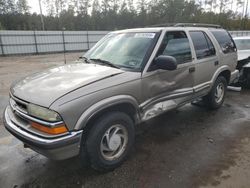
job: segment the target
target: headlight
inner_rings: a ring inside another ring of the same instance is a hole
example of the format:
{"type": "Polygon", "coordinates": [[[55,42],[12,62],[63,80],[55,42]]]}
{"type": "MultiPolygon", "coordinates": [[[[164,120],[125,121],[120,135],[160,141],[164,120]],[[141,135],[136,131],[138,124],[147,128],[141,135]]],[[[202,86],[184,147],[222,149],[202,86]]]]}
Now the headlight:
{"type": "Polygon", "coordinates": [[[39,105],[29,104],[27,109],[29,114],[30,115],[38,118],[44,120],[52,122],[60,121],[62,120],[58,113],[56,112],[43,107],[37,106],[39,105]]]}

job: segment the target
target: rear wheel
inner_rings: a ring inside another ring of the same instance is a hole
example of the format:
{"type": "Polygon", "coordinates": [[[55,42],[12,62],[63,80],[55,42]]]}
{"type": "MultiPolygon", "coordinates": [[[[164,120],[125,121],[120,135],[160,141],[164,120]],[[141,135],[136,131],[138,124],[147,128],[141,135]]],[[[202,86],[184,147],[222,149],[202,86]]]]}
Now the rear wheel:
{"type": "Polygon", "coordinates": [[[93,124],[86,142],[86,147],[88,158],[90,161],[92,167],[97,170],[102,171],[112,170],[122,164],[127,157],[131,149],[134,142],[134,126],[133,122],[130,117],[126,114],[121,112],[110,112],[112,113],[107,113],[102,116],[93,124]]]}
{"type": "Polygon", "coordinates": [[[211,90],[208,95],[203,98],[204,101],[210,109],[217,109],[221,107],[224,101],[227,88],[227,82],[224,76],[219,76],[215,82],[211,90]]]}

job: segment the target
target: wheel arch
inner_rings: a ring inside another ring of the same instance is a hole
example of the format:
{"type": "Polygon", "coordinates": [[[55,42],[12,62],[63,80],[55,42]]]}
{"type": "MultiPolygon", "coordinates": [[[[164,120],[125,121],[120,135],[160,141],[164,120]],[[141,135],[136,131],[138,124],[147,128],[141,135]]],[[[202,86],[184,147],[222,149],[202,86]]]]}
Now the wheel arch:
{"type": "Polygon", "coordinates": [[[139,123],[141,118],[140,117],[139,106],[137,101],[134,97],[126,95],[118,95],[120,96],[115,96],[101,100],[90,107],[85,111],[82,114],[78,120],[76,124],[75,129],[80,130],[78,129],[83,129],[87,126],[88,126],[95,121],[94,120],[101,116],[104,113],[111,111],[119,111],[123,112],[127,114],[131,117],[135,124],[139,123]]]}
{"type": "Polygon", "coordinates": [[[212,83],[215,83],[216,79],[220,76],[226,77],[224,78],[226,79],[228,84],[230,83],[231,73],[230,68],[227,66],[223,66],[219,68],[215,73],[212,80],[212,83]]]}

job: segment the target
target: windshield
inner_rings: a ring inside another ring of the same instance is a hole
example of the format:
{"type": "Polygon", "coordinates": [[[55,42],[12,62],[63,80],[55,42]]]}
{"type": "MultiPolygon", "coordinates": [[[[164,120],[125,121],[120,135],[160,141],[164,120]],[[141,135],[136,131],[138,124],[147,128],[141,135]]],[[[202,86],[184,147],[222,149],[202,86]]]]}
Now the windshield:
{"type": "Polygon", "coordinates": [[[155,37],[156,33],[119,33],[115,34],[109,34],[105,37],[93,47],[90,51],[86,53],[85,57],[89,59],[97,59],[107,61],[119,67],[133,69],[138,70],[142,67],[143,60],[147,52],[155,37]]]}
{"type": "Polygon", "coordinates": [[[250,39],[236,39],[235,42],[236,45],[238,50],[250,50],[250,39]]]}

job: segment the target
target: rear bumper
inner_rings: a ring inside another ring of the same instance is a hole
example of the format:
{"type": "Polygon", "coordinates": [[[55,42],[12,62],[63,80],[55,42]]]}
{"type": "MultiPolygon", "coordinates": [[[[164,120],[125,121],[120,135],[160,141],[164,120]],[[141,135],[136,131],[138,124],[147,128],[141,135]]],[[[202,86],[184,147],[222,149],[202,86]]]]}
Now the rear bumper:
{"type": "Polygon", "coordinates": [[[3,119],[5,127],[10,133],[27,145],[32,149],[39,153],[48,157],[49,158],[56,160],[61,160],[69,158],[78,155],[80,150],[80,146],[82,133],[82,130],[78,131],[73,131],[68,134],[61,137],[55,138],[43,138],[39,136],[30,133],[26,131],[21,128],[11,120],[11,110],[9,106],[5,109],[5,110],[3,119]]]}
{"type": "Polygon", "coordinates": [[[236,70],[233,72],[231,72],[230,83],[229,84],[237,83],[239,79],[240,76],[239,71],[240,70],[236,70]]]}

